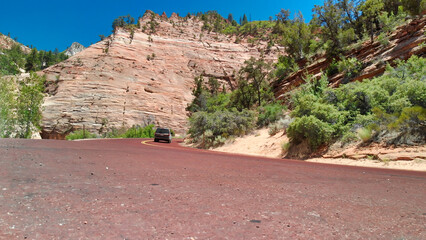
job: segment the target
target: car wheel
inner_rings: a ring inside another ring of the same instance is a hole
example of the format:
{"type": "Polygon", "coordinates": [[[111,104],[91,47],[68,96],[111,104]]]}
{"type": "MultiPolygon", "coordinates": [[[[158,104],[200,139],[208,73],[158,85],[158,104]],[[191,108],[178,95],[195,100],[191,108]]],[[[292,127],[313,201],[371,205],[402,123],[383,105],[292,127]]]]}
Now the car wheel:
{"type": "Polygon", "coordinates": [[[158,142],[159,140],[158,139],[154,139],[154,142],[158,142]]]}

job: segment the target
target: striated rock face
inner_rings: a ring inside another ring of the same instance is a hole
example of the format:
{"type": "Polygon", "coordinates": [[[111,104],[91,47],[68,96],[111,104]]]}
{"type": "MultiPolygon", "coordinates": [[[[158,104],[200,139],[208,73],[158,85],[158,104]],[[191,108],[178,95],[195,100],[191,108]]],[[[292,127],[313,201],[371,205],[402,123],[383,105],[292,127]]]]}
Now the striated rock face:
{"type": "MultiPolygon", "coordinates": [[[[365,42],[362,46],[345,54],[345,58],[356,58],[363,63],[363,69],[359,75],[350,81],[358,81],[380,75],[384,72],[387,64],[391,64],[397,59],[401,59],[405,60],[414,55],[425,56],[426,52],[426,46],[423,44],[426,40],[425,30],[426,22],[426,17],[413,20],[409,23],[400,27],[389,36],[389,43],[385,46],[380,43],[376,38],[374,42],[369,41],[365,42]]],[[[321,56],[314,59],[313,63],[305,67],[306,60],[299,62],[299,66],[305,66],[295,73],[282,80],[274,84],[275,96],[279,99],[283,100],[289,98],[289,92],[303,83],[304,83],[303,77],[309,74],[317,77],[321,76],[321,72],[325,72],[332,61],[324,56],[321,56]]],[[[341,84],[344,77],[344,73],[339,73],[331,77],[329,85],[336,87],[341,84]]]]}
{"type": "Polygon", "coordinates": [[[65,53],[64,54],[68,56],[73,56],[80,52],[84,50],[85,48],[84,46],[77,42],[75,42],[63,52],[65,53]]]}
{"type": "MultiPolygon", "coordinates": [[[[245,43],[236,44],[234,39],[223,35],[200,31],[203,23],[197,20],[182,18],[174,14],[168,19],[165,14],[161,16],[154,14],[155,25],[152,21],[152,13],[148,11],[140,21],[141,28],[134,32],[118,29],[115,34],[102,41],[95,44],[65,61],[43,71],[47,78],[47,94],[43,107],[42,138],[63,138],[68,132],[85,127],[92,132],[102,133],[113,127],[118,128],[125,126],[153,124],[174,129],[179,134],[183,134],[187,128],[187,113],[185,109],[192,99],[191,91],[194,77],[200,75],[217,77],[222,84],[233,85],[234,74],[248,58],[260,56],[260,49],[254,48],[245,43]]],[[[271,61],[277,58],[278,52],[270,52],[265,59],[271,61]]]]}

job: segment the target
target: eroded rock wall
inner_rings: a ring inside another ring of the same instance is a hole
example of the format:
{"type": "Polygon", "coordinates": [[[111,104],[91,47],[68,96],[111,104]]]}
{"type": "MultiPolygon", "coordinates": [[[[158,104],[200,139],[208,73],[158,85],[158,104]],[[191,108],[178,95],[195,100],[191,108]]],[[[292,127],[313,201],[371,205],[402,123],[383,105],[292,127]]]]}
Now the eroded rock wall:
{"type": "MultiPolygon", "coordinates": [[[[201,32],[202,23],[198,20],[182,18],[174,14],[169,18],[155,14],[155,32],[150,28],[152,20],[151,13],[148,12],[140,21],[140,28],[133,32],[118,28],[115,34],[91,46],[65,61],[43,71],[47,78],[47,94],[43,107],[42,132],[43,138],[62,138],[71,131],[84,128],[95,133],[102,133],[112,128],[128,127],[137,124],[143,125],[152,123],[158,126],[169,127],[182,135],[187,129],[187,113],[185,109],[192,100],[191,90],[194,77],[202,74],[206,76],[215,76],[224,84],[232,85],[235,73],[248,58],[260,56],[260,49],[252,47],[245,43],[236,44],[234,38],[214,33],[201,32]]],[[[272,52],[266,55],[266,60],[271,61],[277,58],[278,52],[272,52]]]]}

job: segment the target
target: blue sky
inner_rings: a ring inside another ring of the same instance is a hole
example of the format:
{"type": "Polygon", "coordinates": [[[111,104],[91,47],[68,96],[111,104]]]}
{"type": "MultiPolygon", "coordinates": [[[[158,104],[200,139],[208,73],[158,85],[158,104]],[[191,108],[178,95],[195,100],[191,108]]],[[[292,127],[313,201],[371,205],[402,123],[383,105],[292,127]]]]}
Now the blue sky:
{"type": "Polygon", "coordinates": [[[9,34],[25,45],[32,45],[40,50],[53,50],[57,47],[61,52],[74,42],[78,42],[87,47],[99,40],[98,35],[110,36],[112,21],[119,16],[130,14],[136,19],[148,9],[160,14],[164,11],[169,17],[173,11],[184,17],[188,12],[194,13],[216,10],[226,18],[230,12],[237,21],[245,13],[252,20],[268,20],[270,16],[274,17],[282,8],[291,10],[292,14],[300,10],[303,14],[306,20],[311,20],[313,5],[322,5],[323,0],[294,1],[290,0],[227,0],[205,1],[201,0],[195,1],[178,1],[164,0],[160,1],[152,0],[124,0],[120,1],[102,0],[83,0],[63,1],[42,0],[34,1],[24,0],[3,1],[0,17],[0,33],[9,34]]]}

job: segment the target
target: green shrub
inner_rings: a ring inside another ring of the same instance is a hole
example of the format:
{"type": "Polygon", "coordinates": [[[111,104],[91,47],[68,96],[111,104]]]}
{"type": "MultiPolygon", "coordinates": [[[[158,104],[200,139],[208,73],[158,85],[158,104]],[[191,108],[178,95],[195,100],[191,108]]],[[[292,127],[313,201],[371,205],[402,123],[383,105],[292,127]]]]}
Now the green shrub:
{"type": "Polygon", "coordinates": [[[323,122],[330,124],[334,130],[333,135],[339,134],[343,132],[348,118],[349,112],[340,110],[335,106],[331,104],[326,103],[319,100],[314,101],[310,99],[317,99],[312,95],[306,95],[297,102],[299,103],[296,107],[292,113],[293,118],[294,117],[313,116],[323,122]]]}
{"type": "Polygon", "coordinates": [[[304,79],[305,83],[296,91],[292,94],[292,100],[296,106],[297,105],[299,104],[298,101],[305,97],[309,97],[308,101],[316,99],[315,101],[318,100],[323,97],[325,92],[328,88],[328,80],[327,76],[323,74],[319,79],[311,75],[309,75],[304,79]]]}
{"type": "Polygon", "coordinates": [[[222,31],[223,34],[228,35],[235,34],[237,32],[237,28],[235,26],[229,25],[227,27],[226,25],[226,29],[225,27],[222,31]]]}
{"type": "Polygon", "coordinates": [[[314,55],[318,53],[320,49],[323,45],[318,41],[314,39],[310,39],[309,42],[309,51],[310,55],[314,55]]]}
{"type": "Polygon", "coordinates": [[[213,146],[220,146],[224,144],[226,142],[227,138],[220,136],[216,136],[213,143],[213,146]]]}
{"type": "Polygon", "coordinates": [[[206,104],[206,110],[209,112],[213,112],[225,110],[229,105],[230,103],[230,98],[231,94],[221,93],[218,94],[213,96],[207,99],[206,104]]]}
{"type": "Polygon", "coordinates": [[[359,128],[357,131],[357,133],[360,138],[363,142],[365,142],[369,141],[372,137],[372,130],[368,128],[359,128]]]}
{"type": "Polygon", "coordinates": [[[286,115],[284,118],[280,119],[277,123],[281,126],[282,126],[282,127],[285,131],[294,120],[294,118],[291,118],[290,115],[286,115]]]}
{"type": "Polygon", "coordinates": [[[95,138],[97,137],[96,134],[91,133],[87,130],[80,129],[82,130],[78,130],[71,133],[66,136],[66,140],[71,140],[84,139],[95,138]]]}
{"type": "Polygon", "coordinates": [[[395,15],[391,13],[386,12],[382,12],[378,17],[380,23],[383,29],[381,30],[385,33],[388,33],[395,30],[397,26],[399,26],[403,24],[405,20],[406,14],[401,12],[399,14],[395,15]]]}
{"type": "Polygon", "coordinates": [[[318,97],[312,94],[308,93],[303,93],[303,89],[301,89],[292,96],[292,100],[294,107],[293,111],[291,112],[291,116],[294,117],[301,117],[307,115],[311,115],[312,111],[312,103],[317,102],[320,100],[318,97]]]}
{"type": "Polygon", "coordinates": [[[343,143],[343,145],[345,144],[349,144],[347,143],[353,142],[358,140],[357,134],[351,131],[346,132],[341,138],[341,142],[343,143]]]}
{"type": "MultiPolygon", "coordinates": [[[[327,88],[325,80],[309,81],[292,94],[292,101],[294,109],[291,114],[295,119],[292,125],[291,134],[299,134],[291,140],[300,141],[304,139],[309,140],[308,133],[304,136],[301,131],[296,131],[295,126],[306,127],[307,117],[313,117],[328,126],[323,129],[332,129],[331,138],[326,133],[324,139],[330,141],[342,136],[342,142],[346,143],[355,139],[356,134],[364,141],[370,141],[373,131],[380,133],[386,130],[398,130],[406,133],[413,130],[422,131],[424,124],[422,112],[426,107],[426,62],[424,58],[414,56],[405,62],[397,60],[397,66],[393,68],[388,66],[387,70],[382,76],[361,82],[352,82],[335,89],[327,88]]],[[[316,127],[321,125],[310,123],[316,127]]],[[[348,60],[349,64],[353,60],[348,60]]]]}
{"type": "Polygon", "coordinates": [[[326,71],[327,76],[331,77],[332,76],[340,72],[339,71],[339,70],[337,62],[333,59],[333,60],[327,68],[326,71]]]}
{"type": "Polygon", "coordinates": [[[284,118],[280,118],[277,122],[274,123],[269,125],[269,129],[268,132],[270,136],[274,135],[280,131],[282,130],[286,131],[286,130],[293,121],[294,119],[292,118],[288,115],[287,114],[284,118]]]}
{"type": "Polygon", "coordinates": [[[218,146],[215,144],[221,144],[225,142],[223,141],[231,136],[240,136],[246,134],[254,128],[255,114],[253,111],[245,110],[241,112],[234,110],[224,110],[211,113],[203,112],[203,111],[194,113],[189,119],[190,127],[188,132],[194,140],[196,142],[200,143],[200,147],[204,148],[208,148],[212,146],[218,146]]]}
{"type": "Polygon", "coordinates": [[[153,123],[144,127],[138,126],[140,125],[135,125],[128,129],[121,137],[126,138],[154,138],[155,132],[153,123]]]}
{"type": "Polygon", "coordinates": [[[340,32],[338,37],[345,46],[346,46],[352,43],[356,40],[356,36],[355,31],[353,28],[348,28],[350,29],[343,30],[340,32]]]}
{"type": "Polygon", "coordinates": [[[124,135],[127,130],[128,129],[123,126],[121,128],[117,128],[113,127],[111,128],[105,133],[103,135],[104,138],[119,138],[124,135]]]}
{"type": "Polygon", "coordinates": [[[389,39],[386,34],[387,33],[382,33],[384,32],[380,33],[378,37],[378,41],[379,41],[381,45],[385,47],[389,45],[390,41],[389,43],[389,39]]]}
{"type": "Polygon", "coordinates": [[[310,115],[311,116],[305,116],[295,119],[290,125],[287,130],[288,136],[291,140],[293,142],[297,144],[305,140],[307,140],[311,150],[315,150],[321,145],[330,141],[332,137],[333,131],[334,131],[330,124],[327,123],[320,120],[314,116],[310,115]]]}
{"type": "Polygon", "coordinates": [[[347,59],[343,59],[337,63],[337,65],[339,72],[344,72],[345,74],[345,78],[343,79],[343,83],[348,83],[353,77],[357,76],[362,69],[362,64],[358,59],[354,58],[349,58],[347,59]]]}
{"type": "Polygon", "coordinates": [[[278,123],[274,123],[269,125],[268,133],[271,137],[272,136],[276,134],[281,130],[282,130],[282,126],[281,128],[280,125],[278,123]]]}
{"type": "Polygon", "coordinates": [[[278,120],[284,115],[284,110],[286,110],[285,106],[279,103],[272,103],[274,104],[270,104],[259,107],[258,111],[259,113],[257,124],[260,127],[266,126],[277,121],[278,120]]]}
{"type": "MultiPolygon", "coordinates": [[[[104,139],[105,138],[153,138],[155,133],[154,127],[155,126],[151,124],[144,127],[138,126],[140,125],[135,125],[130,128],[120,127],[122,128],[117,128],[113,127],[109,129],[109,131],[103,134],[104,139]]],[[[172,136],[175,136],[175,133],[173,129],[170,129],[172,136]]]]}
{"type": "Polygon", "coordinates": [[[288,151],[291,145],[291,143],[287,141],[283,141],[282,143],[281,141],[281,148],[283,153],[289,152],[288,151]]]}
{"type": "Polygon", "coordinates": [[[404,82],[400,85],[395,93],[396,97],[407,97],[410,102],[413,106],[415,105],[419,106],[426,107],[426,81],[422,80],[424,81],[406,81],[404,82]]]}
{"type": "Polygon", "coordinates": [[[275,23],[267,21],[253,21],[245,24],[244,24],[238,28],[238,34],[246,36],[246,35],[257,36],[263,36],[275,26],[275,23]]]}
{"type": "Polygon", "coordinates": [[[354,130],[358,129],[359,128],[373,128],[375,127],[373,126],[378,124],[378,118],[383,119],[388,117],[388,115],[384,112],[379,109],[380,108],[376,108],[373,110],[373,114],[362,115],[360,114],[356,116],[356,117],[353,121],[354,130]]]}
{"type": "Polygon", "coordinates": [[[335,133],[340,133],[342,130],[343,126],[347,121],[348,116],[349,112],[340,110],[337,107],[331,104],[321,103],[317,102],[317,103],[312,104],[313,108],[311,114],[320,120],[329,124],[333,127],[335,133]]]}
{"type": "Polygon", "coordinates": [[[277,63],[275,66],[275,71],[274,73],[276,78],[281,79],[282,79],[294,72],[298,71],[299,67],[294,60],[295,59],[287,56],[279,56],[279,58],[277,63]]]}
{"type": "Polygon", "coordinates": [[[421,128],[425,129],[426,123],[426,109],[420,106],[416,106],[412,107],[408,107],[403,109],[399,117],[393,123],[389,124],[389,128],[401,130],[402,129],[410,130],[412,129],[421,128]]]}

